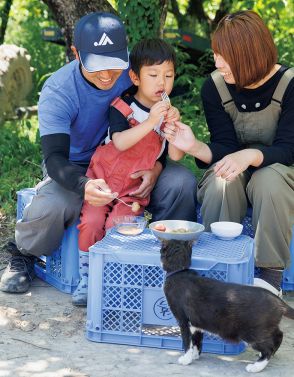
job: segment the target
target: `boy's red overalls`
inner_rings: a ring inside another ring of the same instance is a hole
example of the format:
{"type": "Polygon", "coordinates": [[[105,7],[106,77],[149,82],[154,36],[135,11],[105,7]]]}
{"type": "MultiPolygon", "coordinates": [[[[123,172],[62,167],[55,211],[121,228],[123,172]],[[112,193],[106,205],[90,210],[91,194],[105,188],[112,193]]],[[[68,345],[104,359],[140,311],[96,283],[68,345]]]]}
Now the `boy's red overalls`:
{"type": "MultiPolygon", "coordinates": [[[[105,145],[98,147],[92,157],[86,176],[93,179],[103,178],[113,192],[119,192],[118,197],[126,202],[131,204],[135,201],[141,205],[141,209],[136,215],[143,214],[144,208],[149,204],[150,197],[142,199],[138,198],[130,197],[129,193],[138,189],[142,182],[141,178],[134,179],[130,178],[131,174],[138,171],[149,170],[153,168],[161,150],[163,138],[153,130],[132,147],[125,151],[120,151],[116,149],[112,141],[105,145]]],[[[96,242],[102,239],[105,234],[105,230],[113,226],[113,218],[120,215],[134,215],[131,208],[118,201],[115,200],[107,205],[98,207],[90,205],[87,201],[84,202],[78,227],[80,231],[79,236],[79,249],[83,251],[88,251],[88,248],[96,242]]],[[[117,98],[111,104],[127,118],[131,127],[137,126],[138,122],[132,117],[133,111],[122,99],[117,98]]]]}

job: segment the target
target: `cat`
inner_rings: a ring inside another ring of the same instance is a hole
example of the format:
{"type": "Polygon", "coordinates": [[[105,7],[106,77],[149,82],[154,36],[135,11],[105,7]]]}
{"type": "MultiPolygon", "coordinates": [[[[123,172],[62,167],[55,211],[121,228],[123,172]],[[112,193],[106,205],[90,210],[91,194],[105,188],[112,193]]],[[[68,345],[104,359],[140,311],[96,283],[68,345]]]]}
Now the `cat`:
{"type": "Polygon", "coordinates": [[[265,368],[271,358],[282,344],[283,332],[279,329],[279,324],[283,316],[294,319],[294,310],[282,300],[270,292],[262,288],[246,285],[224,282],[200,276],[196,271],[190,269],[192,252],[192,242],[171,240],[163,242],[160,250],[162,267],[166,272],[164,287],[164,292],[171,311],[176,319],[180,328],[185,354],[179,358],[178,362],[183,365],[187,365],[200,356],[202,348],[203,332],[205,331],[216,334],[227,341],[238,342],[242,340],[251,345],[253,349],[259,351],[260,355],[257,361],[246,366],[247,372],[259,372],[265,368]]]}

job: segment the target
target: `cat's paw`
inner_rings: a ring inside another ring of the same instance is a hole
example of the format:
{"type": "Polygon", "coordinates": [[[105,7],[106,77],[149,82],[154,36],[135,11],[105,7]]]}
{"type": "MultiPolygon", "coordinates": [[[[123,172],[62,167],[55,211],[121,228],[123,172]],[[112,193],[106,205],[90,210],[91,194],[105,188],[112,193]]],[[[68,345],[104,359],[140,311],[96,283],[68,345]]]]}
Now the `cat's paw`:
{"type": "Polygon", "coordinates": [[[248,364],[246,367],[246,371],[252,373],[257,373],[263,370],[267,365],[269,361],[266,359],[264,360],[255,362],[254,364],[248,364]]]}
{"type": "Polygon", "coordinates": [[[183,356],[179,357],[178,362],[179,364],[184,365],[188,365],[192,363],[193,359],[193,352],[190,348],[183,356]]]}
{"type": "Polygon", "coordinates": [[[199,359],[200,355],[198,348],[195,346],[193,348],[192,355],[192,359],[195,360],[199,359]]]}

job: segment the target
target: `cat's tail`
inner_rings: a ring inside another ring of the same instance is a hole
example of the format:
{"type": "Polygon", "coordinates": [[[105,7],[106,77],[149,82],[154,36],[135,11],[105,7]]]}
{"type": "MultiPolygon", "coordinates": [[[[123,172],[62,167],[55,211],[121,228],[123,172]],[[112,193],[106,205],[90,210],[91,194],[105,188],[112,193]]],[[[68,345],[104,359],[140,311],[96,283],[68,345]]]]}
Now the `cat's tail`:
{"type": "Polygon", "coordinates": [[[294,309],[284,302],[284,316],[286,317],[294,320],[294,309]]]}

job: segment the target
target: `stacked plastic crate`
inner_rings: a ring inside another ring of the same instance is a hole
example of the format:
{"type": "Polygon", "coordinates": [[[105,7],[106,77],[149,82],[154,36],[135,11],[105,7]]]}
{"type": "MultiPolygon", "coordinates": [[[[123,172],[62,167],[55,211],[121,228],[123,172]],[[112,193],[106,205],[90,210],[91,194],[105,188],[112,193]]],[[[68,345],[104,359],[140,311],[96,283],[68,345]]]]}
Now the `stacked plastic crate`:
{"type": "MultiPolygon", "coordinates": [[[[35,268],[36,275],[43,280],[65,293],[73,293],[79,281],[78,260],[78,244],[77,246],[78,231],[75,224],[66,229],[60,246],[51,256],[42,256],[36,259],[35,268]]],[[[35,194],[35,190],[31,188],[27,188],[17,192],[17,220],[22,219],[24,208],[31,203],[35,194]]]]}
{"type": "MultiPolygon", "coordinates": [[[[160,265],[160,242],[146,229],[142,235],[131,237],[121,236],[112,229],[104,239],[90,248],[90,264],[87,321],[87,338],[93,341],[154,347],[172,349],[182,349],[182,343],[178,327],[165,299],[162,288],[164,275],[160,265]]],[[[252,284],[254,272],[253,240],[247,236],[241,236],[231,241],[225,241],[219,240],[210,233],[203,233],[196,245],[193,246],[192,267],[202,275],[224,281],[246,284],[252,284]]],[[[236,344],[226,342],[214,335],[205,333],[203,351],[224,354],[239,354],[245,347],[244,343],[236,344]]]]}
{"type": "MultiPolygon", "coordinates": [[[[285,291],[294,291],[294,226],[293,224],[292,233],[292,237],[290,245],[291,264],[288,268],[284,270],[282,286],[282,290],[285,291]]],[[[254,238],[254,232],[255,234],[252,224],[252,208],[248,208],[248,210],[246,216],[243,221],[243,234],[251,237],[254,238]]],[[[202,218],[200,210],[200,206],[197,206],[197,216],[198,222],[202,223],[202,218]]],[[[258,269],[256,269],[256,276],[258,276],[258,269]]]]}

